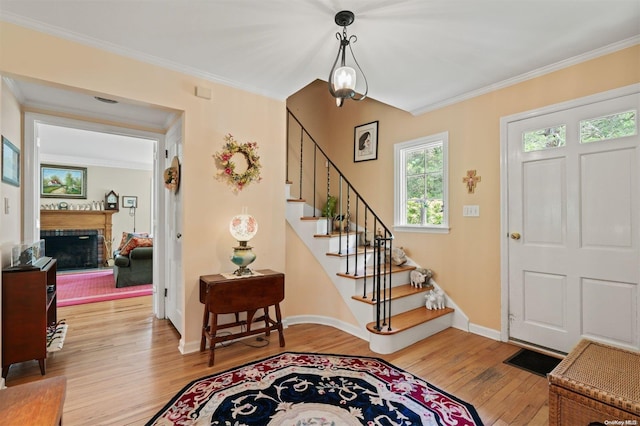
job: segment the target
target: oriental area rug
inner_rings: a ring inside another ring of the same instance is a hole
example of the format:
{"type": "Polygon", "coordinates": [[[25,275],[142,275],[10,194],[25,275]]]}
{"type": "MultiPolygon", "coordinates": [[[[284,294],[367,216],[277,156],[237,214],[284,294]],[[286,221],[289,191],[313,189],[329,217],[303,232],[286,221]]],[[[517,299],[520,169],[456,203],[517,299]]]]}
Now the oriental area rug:
{"type": "Polygon", "coordinates": [[[378,358],[308,353],[285,352],[281,354],[196,380],[186,386],[146,424],[148,425],[231,425],[240,426],[291,425],[301,426],[312,425],[324,426],[363,425],[483,425],[473,406],[431,385],[425,381],[378,358]]]}
{"type": "Polygon", "coordinates": [[[74,273],[58,275],[56,288],[57,294],[57,306],[60,307],[120,299],[134,297],[152,295],[152,284],[146,284],[130,287],[116,288],[113,272],[110,268],[106,270],[96,271],[84,273],[74,273]]]}

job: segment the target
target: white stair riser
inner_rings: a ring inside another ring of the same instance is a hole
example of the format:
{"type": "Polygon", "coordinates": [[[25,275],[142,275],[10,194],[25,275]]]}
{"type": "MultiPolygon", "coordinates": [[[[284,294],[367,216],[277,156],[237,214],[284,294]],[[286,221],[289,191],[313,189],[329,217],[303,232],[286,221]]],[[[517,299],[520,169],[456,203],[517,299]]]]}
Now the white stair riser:
{"type": "MultiPolygon", "coordinates": [[[[387,335],[382,335],[370,333],[370,349],[374,352],[381,354],[389,354],[397,351],[446,329],[452,327],[453,313],[451,313],[435,319],[421,324],[399,333],[387,335]]],[[[393,323],[390,325],[393,327],[393,323]]]]}
{"type": "MultiPolygon", "coordinates": [[[[359,234],[351,234],[343,235],[341,241],[337,236],[327,237],[314,237],[326,234],[328,223],[326,219],[310,220],[300,218],[312,216],[314,209],[302,202],[287,203],[286,213],[288,222],[302,240],[307,246],[332,280],[336,288],[362,328],[364,333],[368,333],[371,351],[385,355],[394,352],[452,326],[454,317],[452,313],[416,326],[404,331],[388,335],[373,334],[366,331],[366,324],[374,321],[376,307],[354,299],[350,296],[357,295],[362,295],[364,291],[364,253],[349,257],[349,271],[351,275],[355,269],[355,258],[358,257],[359,278],[350,278],[337,275],[345,272],[347,257],[327,255],[328,252],[336,253],[340,244],[345,252],[348,247],[355,247],[358,242],[359,234]]],[[[391,311],[393,315],[423,306],[425,302],[425,292],[394,300],[391,304],[391,311]]],[[[391,279],[387,278],[387,283],[394,287],[410,283],[410,271],[403,271],[393,274],[391,279]]],[[[367,277],[366,293],[373,291],[373,277],[367,277]]],[[[367,252],[368,262],[373,263],[373,252],[367,252]]]]}
{"type": "MultiPolygon", "coordinates": [[[[416,294],[391,300],[391,314],[393,315],[411,310],[425,306],[425,300],[423,294],[416,294]]],[[[372,322],[375,320],[376,310],[376,305],[369,305],[371,308],[371,314],[370,318],[368,322],[372,322]]]]}

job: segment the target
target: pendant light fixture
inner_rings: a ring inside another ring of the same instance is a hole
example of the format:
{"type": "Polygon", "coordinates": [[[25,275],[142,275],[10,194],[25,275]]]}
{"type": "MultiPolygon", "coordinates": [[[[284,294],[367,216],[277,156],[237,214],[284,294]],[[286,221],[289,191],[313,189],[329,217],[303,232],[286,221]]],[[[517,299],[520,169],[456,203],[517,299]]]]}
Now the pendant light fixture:
{"type": "Polygon", "coordinates": [[[351,44],[356,42],[357,38],[355,35],[347,36],[347,27],[354,22],[354,14],[350,11],[340,11],[335,16],[335,23],[343,28],[341,35],[338,31],[335,36],[339,41],[339,50],[331,70],[328,82],[331,95],[335,97],[337,106],[341,107],[346,99],[350,99],[358,101],[365,99],[368,92],[368,84],[366,78],[353,53],[351,44]],[[364,93],[356,98],[356,89],[357,73],[359,73],[364,81],[364,93]],[[346,57],[346,51],[348,47],[352,60],[348,61],[353,63],[357,69],[347,64],[346,57]]]}

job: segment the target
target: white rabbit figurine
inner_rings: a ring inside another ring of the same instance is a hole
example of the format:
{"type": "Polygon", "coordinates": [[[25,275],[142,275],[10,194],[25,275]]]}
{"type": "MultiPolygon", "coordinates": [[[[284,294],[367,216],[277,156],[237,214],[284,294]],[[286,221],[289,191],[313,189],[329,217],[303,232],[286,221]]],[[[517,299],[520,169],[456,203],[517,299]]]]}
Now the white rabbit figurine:
{"type": "Polygon", "coordinates": [[[425,304],[426,308],[430,310],[439,309],[443,309],[445,306],[445,297],[443,292],[439,290],[431,290],[425,296],[426,300],[425,304]]]}

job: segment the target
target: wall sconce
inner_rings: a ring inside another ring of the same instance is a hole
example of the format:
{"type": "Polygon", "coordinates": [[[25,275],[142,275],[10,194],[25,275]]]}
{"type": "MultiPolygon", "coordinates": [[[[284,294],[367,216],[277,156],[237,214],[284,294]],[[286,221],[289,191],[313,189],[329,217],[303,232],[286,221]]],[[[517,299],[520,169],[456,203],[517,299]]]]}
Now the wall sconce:
{"type": "Polygon", "coordinates": [[[368,92],[368,85],[366,77],[355,57],[352,49],[351,44],[356,42],[357,38],[355,35],[347,36],[347,27],[354,22],[354,14],[350,11],[340,11],[335,16],[335,23],[343,28],[342,34],[336,32],[336,37],[339,41],[339,50],[331,70],[328,82],[331,95],[335,97],[337,106],[341,107],[345,99],[350,99],[358,101],[365,99],[368,92]],[[347,65],[346,56],[346,50],[348,46],[351,55],[352,61],[355,66],[361,75],[365,85],[364,92],[360,97],[356,97],[356,90],[357,73],[355,68],[347,65]]]}

